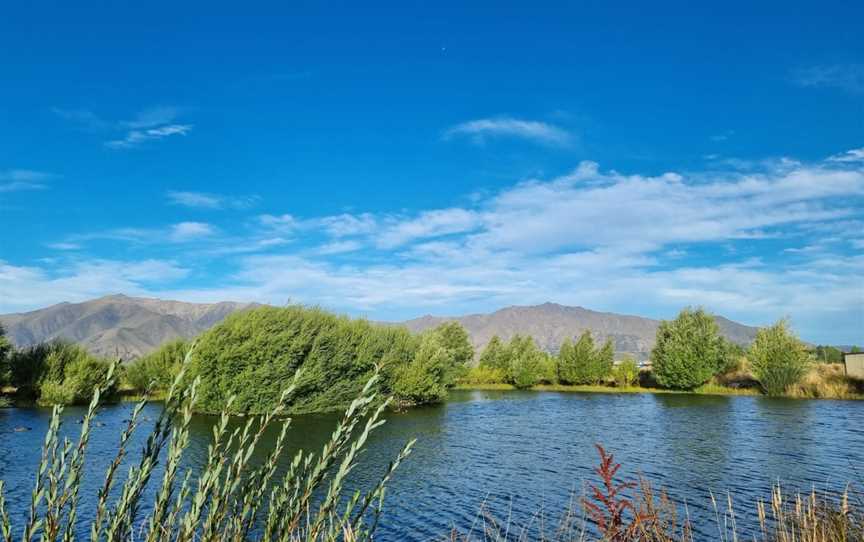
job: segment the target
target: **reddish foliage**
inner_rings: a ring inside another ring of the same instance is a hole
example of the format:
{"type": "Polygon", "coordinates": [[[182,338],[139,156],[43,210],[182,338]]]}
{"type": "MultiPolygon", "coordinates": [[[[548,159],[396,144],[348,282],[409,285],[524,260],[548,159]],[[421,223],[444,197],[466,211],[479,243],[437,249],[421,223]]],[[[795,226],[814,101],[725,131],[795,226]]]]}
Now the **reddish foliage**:
{"type": "Polygon", "coordinates": [[[591,494],[590,498],[583,499],[583,504],[590,519],[597,525],[604,540],[619,542],[632,539],[639,522],[643,519],[634,506],[632,501],[623,493],[628,490],[634,490],[638,485],[634,482],[617,482],[615,477],[622,464],[615,463],[613,455],[606,452],[602,445],[595,444],[600,456],[600,465],[594,469],[602,481],[602,487],[590,484],[591,494]],[[629,510],[631,516],[630,521],[625,521],[625,514],[629,510]]]}

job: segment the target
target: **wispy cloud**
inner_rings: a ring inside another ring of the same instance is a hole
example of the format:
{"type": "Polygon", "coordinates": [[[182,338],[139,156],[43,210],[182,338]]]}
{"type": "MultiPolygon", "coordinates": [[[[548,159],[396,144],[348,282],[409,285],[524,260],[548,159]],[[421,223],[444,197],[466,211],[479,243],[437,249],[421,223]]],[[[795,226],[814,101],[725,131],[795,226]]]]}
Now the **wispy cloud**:
{"type": "Polygon", "coordinates": [[[110,140],[103,143],[106,147],[114,149],[127,149],[136,147],[146,142],[160,140],[171,136],[180,135],[187,135],[194,126],[187,124],[171,124],[162,126],[140,130],[131,130],[122,139],[110,140]]]}
{"type": "Polygon", "coordinates": [[[39,190],[47,188],[46,181],[54,177],[54,175],[49,173],[24,169],[12,169],[10,170],[0,171],[0,193],[27,190],[39,190]]]}
{"type": "Polygon", "coordinates": [[[188,134],[193,128],[192,124],[175,122],[181,111],[178,107],[166,106],[156,106],[139,111],[129,120],[112,121],[103,119],[95,113],[86,109],[74,109],[52,108],[54,113],[64,119],[92,131],[122,133],[121,137],[115,137],[104,142],[105,147],[113,149],[129,149],[137,147],[147,142],[158,141],[169,137],[188,134]]]}
{"type": "Polygon", "coordinates": [[[245,209],[253,206],[260,199],[256,196],[231,196],[209,193],[189,191],[170,191],[165,194],[170,204],[193,208],[216,209],[232,208],[235,209],[245,209]]]}
{"type": "Polygon", "coordinates": [[[849,163],[860,162],[864,162],[864,147],[853,149],[847,151],[843,153],[835,154],[828,158],[828,161],[833,162],[845,162],[849,163]]]}
{"type": "Polygon", "coordinates": [[[108,294],[121,292],[133,295],[145,295],[155,287],[187,276],[190,271],[172,260],[149,259],[134,261],[100,260],[74,261],[45,268],[29,266],[17,266],[0,260],[0,312],[13,312],[56,303],[60,301],[80,301],[108,294]]]}
{"type": "Polygon", "coordinates": [[[808,66],[797,70],[793,74],[793,80],[799,85],[804,87],[827,88],[836,88],[854,93],[864,93],[864,64],[836,64],[808,66]]]}
{"type": "MultiPolygon", "coordinates": [[[[243,231],[226,234],[203,222],[186,222],[152,230],[121,229],[108,232],[114,239],[129,238],[142,245],[134,249],[176,253],[178,258],[221,257],[228,271],[196,289],[151,290],[150,294],[192,300],[236,299],[280,303],[289,298],[380,318],[410,317],[430,311],[456,313],[552,300],[610,311],[671,316],[683,305],[698,304],[747,323],[762,323],[789,314],[806,339],[844,342],[861,333],[860,277],[864,274],[864,257],[860,253],[864,223],[864,163],[852,160],[844,153],[814,163],[783,159],[756,161],[746,169],[718,163],[702,173],[623,174],[586,161],[564,175],[523,179],[495,193],[486,193],[465,205],[381,213],[362,212],[306,217],[293,214],[267,214],[242,225],[243,231]]],[[[43,269],[45,288],[53,288],[58,301],[66,295],[43,269]]],[[[29,304],[21,293],[7,303],[29,304]]]]}
{"type": "Polygon", "coordinates": [[[214,234],[215,230],[210,224],[199,222],[183,222],[174,225],[171,227],[169,235],[170,240],[176,242],[184,242],[210,236],[214,234]]]}
{"type": "Polygon", "coordinates": [[[572,136],[568,131],[554,125],[539,121],[523,120],[507,117],[499,117],[474,120],[458,124],[445,131],[444,138],[447,139],[459,136],[466,136],[479,143],[484,142],[487,138],[506,137],[525,139],[548,145],[563,146],[569,145],[572,141],[572,136]]]}

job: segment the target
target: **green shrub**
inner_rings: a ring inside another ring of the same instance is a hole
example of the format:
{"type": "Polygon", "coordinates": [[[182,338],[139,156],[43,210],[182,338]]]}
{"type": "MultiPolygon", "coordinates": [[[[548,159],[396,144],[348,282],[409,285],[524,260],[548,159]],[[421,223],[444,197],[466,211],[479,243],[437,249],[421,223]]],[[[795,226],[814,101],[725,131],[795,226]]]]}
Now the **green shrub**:
{"type": "Polygon", "coordinates": [[[672,389],[691,390],[705,383],[722,368],[725,352],[724,343],[719,334],[719,329],[713,317],[702,309],[685,308],[674,321],[662,321],[657,332],[656,344],[651,354],[653,376],[661,386],[672,389]]]}
{"type": "Polygon", "coordinates": [[[75,395],[72,389],[65,386],[63,382],[50,380],[43,383],[40,389],[38,400],[39,403],[45,405],[67,405],[75,403],[75,395]]]}
{"type": "Polygon", "coordinates": [[[509,371],[510,361],[507,347],[497,335],[494,335],[484,349],[480,357],[479,366],[485,368],[498,370],[505,374],[509,371]]]}
{"type": "Polygon", "coordinates": [[[781,320],[772,326],[760,329],[749,351],[748,358],[753,373],[765,393],[771,396],[783,395],[789,387],[797,384],[808,371],[809,357],[804,344],[788,330],[788,326],[786,320],[781,320]]]}
{"type": "Polygon", "coordinates": [[[397,367],[394,372],[391,390],[394,395],[405,402],[413,404],[435,403],[443,400],[447,394],[447,373],[452,370],[452,352],[445,346],[444,339],[439,333],[424,333],[414,358],[410,363],[397,367]]]}
{"type": "Polygon", "coordinates": [[[480,365],[482,366],[473,367],[469,369],[463,378],[463,382],[470,384],[496,384],[505,383],[506,379],[506,374],[504,370],[493,367],[488,367],[480,365]]]}
{"type": "Polygon", "coordinates": [[[622,387],[630,387],[637,383],[639,378],[639,367],[635,359],[631,357],[624,357],[618,364],[614,366],[612,373],[617,386],[622,387]]]}
{"type": "Polygon", "coordinates": [[[537,384],[541,380],[542,361],[543,355],[539,350],[533,338],[528,336],[515,335],[507,347],[510,364],[508,377],[509,383],[520,389],[527,389],[537,384]]]}
{"type": "Polygon", "coordinates": [[[291,306],[286,308],[265,307],[234,314],[199,337],[193,356],[193,374],[201,377],[200,399],[196,408],[205,412],[217,412],[227,407],[227,398],[235,394],[236,399],[229,409],[235,413],[258,413],[268,411],[278,400],[281,392],[293,379],[298,369],[304,369],[297,383],[296,396],[291,412],[327,411],[342,408],[355,398],[378,364],[382,369],[382,378],[377,385],[388,394],[398,379],[404,387],[417,376],[408,377],[400,368],[410,364],[414,359],[420,340],[402,327],[375,325],[366,321],[337,316],[317,308],[291,306]]]}
{"type": "Polygon", "coordinates": [[[6,336],[4,327],[0,323],[0,388],[7,385],[11,382],[11,357],[13,352],[13,348],[12,344],[6,336]]]}
{"type": "MultiPolygon", "coordinates": [[[[15,352],[11,358],[12,382],[22,396],[34,398],[41,404],[81,404],[89,402],[96,385],[103,381],[110,362],[93,356],[80,346],[59,340],[40,344],[15,352]]],[[[114,391],[113,387],[105,391],[105,397],[110,397],[114,391]]]]}
{"type": "Polygon", "coordinates": [[[125,368],[124,379],[126,384],[138,391],[143,392],[151,387],[163,391],[167,390],[180,368],[191,344],[181,339],[165,343],[156,351],[140,358],[125,368]]]}
{"type": "Polygon", "coordinates": [[[556,357],[544,352],[540,352],[539,379],[542,383],[549,384],[558,384],[558,361],[556,357]]]}
{"type": "Polygon", "coordinates": [[[598,384],[608,377],[611,373],[614,357],[614,351],[611,341],[607,340],[601,348],[595,350],[595,344],[591,332],[586,329],[574,345],[569,339],[565,339],[560,349],[558,358],[559,370],[559,379],[562,383],[574,385],[598,384]]]}
{"type": "Polygon", "coordinates": [[[442,346],[446,351],[448,360],[444,377],[446,385],[450,387],[460,378],[464,376],[468,365],[473,359],[475,353],[467,332],[462,325],[455,321],[450,321],[439,325],[431,332],[438,335],[442,346]]]}

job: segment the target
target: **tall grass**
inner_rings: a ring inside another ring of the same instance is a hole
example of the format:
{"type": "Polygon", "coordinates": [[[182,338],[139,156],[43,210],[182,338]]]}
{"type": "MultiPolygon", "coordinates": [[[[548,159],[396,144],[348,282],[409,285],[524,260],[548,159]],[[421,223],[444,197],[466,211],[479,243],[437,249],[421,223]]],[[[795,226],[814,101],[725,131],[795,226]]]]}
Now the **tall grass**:
{"type": "MultiPolygon", "coordinates": [[[[380,418],[390,402],[373,391],[379,376],[377,370],[348,407],[320,454],[299,451],[293,457],[287,472],[277,480],[277,464],[284,451],[291,420],[282,415],[296,387],[296,379],[281,395],[276,408],[230,431],[227,407],[213,427],[206,462],[193,482],[190,470],[181,478],[181,460],[188,443],[193,407],[198,396],[199,379],[184,385],[189,354],[171,385],[163,409],[147,439],[140,458],[131,464],[123,481],[119,476],[131,436],[137,430],[147,395],[137,404],[119,440],[116,456],[107,469],[89,527],[89,541],[208,542],[369,540],[375,531],[383,504],[386,485],[399,464],[410,454],[414,441],[409,441],[384,471],[378,483],[369,492],[345,495],[344,485],[371,433],[385,422],[380,418]],[[253,467],[250,461],[267,428],[276,423],[281,427],[277,438],[262,464],[253,467]],[[164,461],[164,471],[157,485],[149,513],[140,512],[158,462],[164,461]]],[[[0,480],[0,537],[4,542],[41,540],[71,542],[77,539],[78,497],[86,451],[102,394],[113,386],[117,364],[113,362],[103,383],[97,388],[83,421],[78,442],[59,438],[62,407],[54,407],[26,517],[11,519],[7,513],[0,480]]]]}

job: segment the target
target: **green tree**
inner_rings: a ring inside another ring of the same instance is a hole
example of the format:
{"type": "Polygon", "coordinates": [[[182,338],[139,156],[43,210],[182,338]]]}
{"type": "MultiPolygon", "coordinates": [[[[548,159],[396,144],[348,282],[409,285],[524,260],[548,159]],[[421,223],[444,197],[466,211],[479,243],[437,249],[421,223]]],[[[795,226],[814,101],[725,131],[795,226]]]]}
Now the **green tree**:
{"type": "Polygon", "coordinates": [[[144,391],[152,387],[158,390],[167,391],[178,372],[191,345],[181,338],[162,345],[159,349],[136,360],[125,368],[125,379],[127,384],[138,391],[144,391]]]}
{"type": "Polygon", "coordinates": [[[474,349],[470,341],[468,333],[461,324],[455,321],[450,321],[439,325],[431,332],[439,336],[441,345],[447,350],[448,361],[446,365],[446,370],[443,376],[447,386],[452,386],[460,378],[464,376],[468,365],[474,357],[474,349]]]}
{"type": "Polygon", "coordinates": [[[656,344],[651,354],[652,371],[658,383],[665,388],[691,390],[707,382],[718,370],[722,363],[724,350],[717,323],[711,315],[702,309],[684,308],[674,321],[662,321],[657,331],[656,344]]]}
{"type": "Polygon", "coordinates": [[[793,334],[789,330],[786,320],[781,320],[769,327],[760,329],[753,343],[750,348],[748,356],[754,376],[759,382],[764,392],[772,397],[784,394],[789,387],[799,382],[808,370],[809,357],[806,351],[806,346],[793,334]]]}
{"type": "MultiPolygon", "coordinates": [[[[28,395],[42,404],[83,404],[89,402],[96,386],[104,380],[110,363],[106,360],[94,357],[80,346],[63,341],[54,341],[49,343],[43,343],[15,352],[11,363],[12,381],[22,395],[28,395]]],[[[115,389],[106,390],[106,397],[110,397],[115,389]]]]}
{"type": "Polygon", "coordinates": [[[268,411],[276,404],[283,390],[291,384],[297,371],[302,369],[290,407],[290,413],[330,411],[343,408],[358,395],[376,366],[381,367],[380,392],[391,393],[397,380],[406,378],[399,367],[413,363],[421,339],[402,327],[377,325],[364,320],[338,316],[317,308],[290,306],[286,307],[262,307],[233,314],[200,336],[192,356],[191,376],[200,376],[201,382],[196,408],[205,412],[217,412],[224,408],[229,397],[237,396],[230,409],[234,413],[259,413],[268,411]]]}
{"type": "Polygon", "coordinates": [[[826,345],[817,345],[813,352],[814,357],[817,362],[824,363],[843,363],[843,354],[841,350],[835,347],[826,345]]]}
{"type": "Polygon", "coordinates": [[[850,353],[858,353],[862,352],[861,348],[858,346],[853,345],[851,348],[850,353]]]}
{"type": "Polygon", "coordinates": [[[591,332],[586,329],[580,336],[573,348],[573,360],[572,364],[573,370],[569,383],[582,385],[594,383],[595,378],[595,350],[594,341],[591,332]]]}
{"type": "Polygon", "coordinates": [[[437,333],[428,333],[423,335],[420,345],[414,358],[410,363],[397,367],[394,374],[392,392],[405,403],[415,404],[434,403],[442,401],[447,394],[446,374],[452,370],[453,354],[442,335],[437,333]]]}
{"type": "Polygon", "coordinates": [[[508,346],[508,352],[510,361],[509,374],[509,382],[520,390],[532,387],[540,381],[542,368],[542,354],[531,336],[521,336],[517,334],[511,340],[508,346]]]}
{"type": "Polygon", "coordinates": [[[11,379],[11,357],[13,350],[13,346],[6,335],[4,327],[0,323],[0,388],[10,383],[11,379]]]}
{"type": "Polygon", "coordinates": [[[560,347],[558,355],[558,378],[561,383],[571,385],[576,383],[578,372],[576,360],[576,354],[574,346],[569,337],[564,339],[560,347]]]}
{"type": "Polygon", "coordinates": [[[620,387],[628,387],[632,386],[638,382],[639,374],[639,368],[637,362],[633,358],[628,356],[619,361],[615,366],[612,373],[616,383],[620,387]]]}
{"type": "Polygon", "coordinates": [[[598,384],[611,375],[614,363],[614,348],[611,340],[608,339],[599,350],[594,353],[594,357],[592,365],[591,378],[593,384],[598,384]]]}
{"type": "Polygon", "coordinates": [[[509,371],[510,364],[509,353],[507,347],[497,335],[494,335],[484,349],[480,357],[479,366],[485,368],[498,370],[505,374],[509,371]]]}

